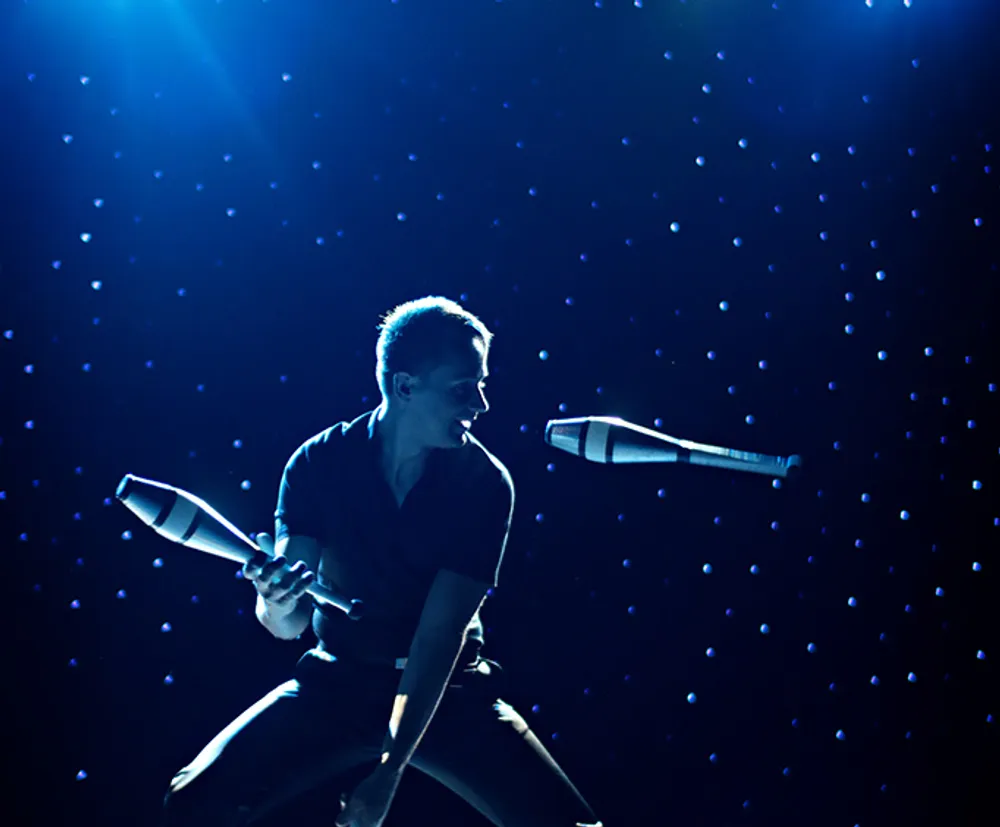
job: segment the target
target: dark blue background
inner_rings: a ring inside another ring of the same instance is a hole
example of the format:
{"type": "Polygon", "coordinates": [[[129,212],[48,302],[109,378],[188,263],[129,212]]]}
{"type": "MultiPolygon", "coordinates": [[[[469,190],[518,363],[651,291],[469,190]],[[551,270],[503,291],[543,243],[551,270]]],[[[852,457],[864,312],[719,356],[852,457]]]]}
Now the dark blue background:
{"type": "MultiPolygon", "coordinates": [[[[487,655],[503,662],[517,706],[609,826],[647,824],[726,825],[985,824],[997,765],[996,579],[998,447],[995,340],[997,276],[995,15],[987,2],[642,2],[266,2],[41,0],[1,10],[4,196],[0,244],[0,540],[8,567],[5,629],[11,643],[7,756],[15,762],[15,823],[153,824],[170,776],[237,714],[282,680],[312,638],[280,644],[253,620],[253,591],[227,563],[162,541],[112,498],[123,473],[163,480],[200,495],[247,532],[270,529],[282,464],[307,436],[377,405],[373,352],[379,313],[428,292],[456,298],[494,329],[489,411],[476,433],[511,469],[519,497],[499,590],[486,606],[487,655]],[[798,484],[687,466],[600,467],[555,451],[541,441],[548,418],[612,414],[677,437],[772,454],[802,453],[808,468],[798,484]]],[[[480,817],[449,792],[409,772],[386,823],[478,824],[480,817]]]]}

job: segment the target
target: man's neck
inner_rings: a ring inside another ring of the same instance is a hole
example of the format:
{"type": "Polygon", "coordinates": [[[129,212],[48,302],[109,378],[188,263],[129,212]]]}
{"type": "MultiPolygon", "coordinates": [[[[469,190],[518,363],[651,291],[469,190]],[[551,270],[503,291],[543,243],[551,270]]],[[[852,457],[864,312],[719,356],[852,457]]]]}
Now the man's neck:
{"type": "Polygon", "coordinates": [[[397,417],[383,403],[377,415],[376,429],[380,443],[380,459],[382,471],[391,485],[403,485],[422,474],[429,451],[428,449],[414,449],[411,442],[401,433],[397,417]]]}

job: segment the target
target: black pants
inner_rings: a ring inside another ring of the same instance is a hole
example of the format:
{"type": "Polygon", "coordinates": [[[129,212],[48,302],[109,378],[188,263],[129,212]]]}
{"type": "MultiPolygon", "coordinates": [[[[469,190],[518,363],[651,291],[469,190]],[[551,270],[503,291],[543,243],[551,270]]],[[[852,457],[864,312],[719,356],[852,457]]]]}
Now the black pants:
{"type": "MultiPolygon", "coordinates": [[[[339,794],[347,794],[378,765],[401,672],[387,668],[360,667],[310,649],[298,662],[292,679],[274,689],[229,724],[172,781],[164,802],[164,827],[243,827],[271,814],[294,799],[321,786],[331,790],[329,825],[340,812],[339,794]]],[[[573,827],[576,823],[597,824],[597,817],[516,710],[495,695],[500,675],[483,660],[478,669],[456,667],[443,698],[409,765],[446,785],[499,827],[573,827]]]]}

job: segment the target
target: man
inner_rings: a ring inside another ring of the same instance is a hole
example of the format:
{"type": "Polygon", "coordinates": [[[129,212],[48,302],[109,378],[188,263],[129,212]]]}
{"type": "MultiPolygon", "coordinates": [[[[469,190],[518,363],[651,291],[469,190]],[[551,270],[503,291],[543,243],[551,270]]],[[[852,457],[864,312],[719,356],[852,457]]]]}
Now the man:
{"type": "MultiPolygon", "coordinates": [[[[320,644],[301,657],[294,676],[240,715],[175,776],[165,799],[165,824],[231,826],[253,823],[310,789],[339,787],[340,802],[331,804],[331,821],[342,827],[381,827],[406,767],[411,765],[444,783],[499,827],[564,827],[600,825],[593,812],[518,713],[496,695],[499,665],[480,656],[484,630],[478,613],[497,577],[513,512],[514,489],[508,470],[469,432],[474,420],[489,409],[484,392],[492,333],[472,314],[448,299],[428,297],[399,306],[384,317],[376,350],[381,405],[350,422],[342,422],[310,438],[295,451],[283,471],[275,517],[274,560],[261,569],[243,569],[258,591],[257,618],[278,639],[297,639],[311,624],[320,644]],[[365,617],[357,622],[303,594],[315,577],[323,585],[365,604],[365,617]]],[[[261,534],[257,541],[270,552],[271,538],[261,534]]]]}

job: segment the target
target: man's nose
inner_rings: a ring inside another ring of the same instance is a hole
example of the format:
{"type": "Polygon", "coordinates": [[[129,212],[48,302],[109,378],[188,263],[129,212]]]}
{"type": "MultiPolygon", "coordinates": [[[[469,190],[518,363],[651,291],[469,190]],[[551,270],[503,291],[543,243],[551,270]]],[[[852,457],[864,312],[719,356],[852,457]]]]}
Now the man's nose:
{"type": "Polygon", "coordinates": [[[473,409],[479,413],[486,413],[489,409],[489,404],[485,397],[484,391],[480,390],[476,395],[473,401],[473,409]]]}

